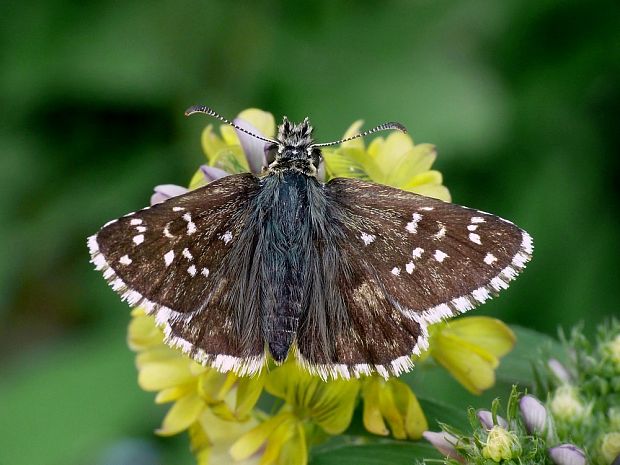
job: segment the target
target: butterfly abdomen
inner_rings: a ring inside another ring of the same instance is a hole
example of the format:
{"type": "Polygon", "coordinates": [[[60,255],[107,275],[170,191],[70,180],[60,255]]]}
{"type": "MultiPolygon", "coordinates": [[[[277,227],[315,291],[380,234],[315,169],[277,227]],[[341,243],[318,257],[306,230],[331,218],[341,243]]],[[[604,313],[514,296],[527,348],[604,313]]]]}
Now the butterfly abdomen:
{"type": "Polygon", "coordinates": [[[309,204],[307,182],[317,182],[298,172],[290,171],[269,176],[264,180],[261,203],[261,235],[263,239],[260,244],[262,295],[262,314],[265,340],[275,361],[280,362],[286,358],[295,338],[303,310],[304,290],[304,278],[308,264],[308,250],[312,228],[309,212],[309,204]]]}

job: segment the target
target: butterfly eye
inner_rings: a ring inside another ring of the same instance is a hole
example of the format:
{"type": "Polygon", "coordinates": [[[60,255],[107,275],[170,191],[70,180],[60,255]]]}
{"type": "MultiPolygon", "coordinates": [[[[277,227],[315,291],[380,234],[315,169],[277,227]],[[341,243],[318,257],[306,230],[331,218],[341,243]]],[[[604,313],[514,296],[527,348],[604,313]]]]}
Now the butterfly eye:
{"type": "Polygon", "coordinates": [[[271,144],[266,144],[264,148],[265,155],[267,162],[268,165],[272,163],[275,159],[278,151],[278,144],[273,143],[271,144]]]}
{"type": "Polygon", "coordinates": [[[314,166],[318,168],[320,161],[321,163],[322,155],[321,150],[315,147],[310,147],[308,150],[308,154],[311,159],[314,166]]]}

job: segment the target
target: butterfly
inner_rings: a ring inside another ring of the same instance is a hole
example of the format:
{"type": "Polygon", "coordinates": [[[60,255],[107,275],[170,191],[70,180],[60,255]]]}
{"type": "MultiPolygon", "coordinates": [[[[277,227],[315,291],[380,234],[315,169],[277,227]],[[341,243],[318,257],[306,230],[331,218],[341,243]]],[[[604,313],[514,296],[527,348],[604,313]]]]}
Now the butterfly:
{"type": "Polygon", "coordinates": [[[318,178],[323,148],[383,130],[407,130],[399,123],[389,122],[343,140],[316,144],[309,119],[293,124],[285,117],[274,140],[227,120],[206,106],[193,106],[185,114],[206,113],[254,138],[272,161],[260,177],[250,173],[229,175],[189,192],[107,223],[88,240],[92,262],[116,292],[133,307],[143,307],[165,331],[165,341],[201,363],[223,372],[233,371],[240,375],[257,375],[271,359],[278,365],[292,355],[300,366],[324,379],[357,377],[377,373],[385,378],[399,375],[413,368],[412,356],[428,349],[428,326],[472,309],[506,288],[530,260],[533,248],[532,237],[511,222],[488,213],[358,179],[335,178],[325,183],[318,178]]]}

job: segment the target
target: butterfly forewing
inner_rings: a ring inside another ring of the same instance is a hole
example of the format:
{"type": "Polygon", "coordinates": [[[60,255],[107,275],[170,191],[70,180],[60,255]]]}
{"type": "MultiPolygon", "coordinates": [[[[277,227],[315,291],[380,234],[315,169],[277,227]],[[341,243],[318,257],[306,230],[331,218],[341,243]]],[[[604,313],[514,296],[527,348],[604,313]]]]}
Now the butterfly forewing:
{"type": "Polygon", "coordinates": [[[392,188],[352,179],[338,178],[326,184],[331,225],[327,232],[338,245],[337,255],[339,288],[332,298],[345,301],[347,318],[336,337],[330,339],[332,346],[321,353],[310,352],[312,332],[305,327],[300,329],[298,345],[303,360],[318,373],[356,375],[370,370],[397,375],[411,367],[410,355],[426,348],[427,341],[426,326],[474,308],[506,287],[531,258],[532,242],[528,234],[511,223],[493,215],[392,188]]]}
{"type": "Polygon", "coordinates": [[[235,369],[240,372],[254,372],[260,369],[264,355],[264,346],[260,329],[239,328],[237,301],[243,300],[245,306],[252,305],[251,296],[234,294],[247,291],[248,286],[238,285],[244,280],[251,279],[241,260],[234,258],[249,252],[255,240],[252,231],[245,228],[247,218],[252,208],[251,201],[259,188],[259,180],[250,173],[222,178],[207,186],[131,214],[109,223],[89,239],[92,261],[104,274],[111,286],[132,306],[143,306],[165,329],[168,342],[179,347],[200,361],[225,369],[235,369]]]}

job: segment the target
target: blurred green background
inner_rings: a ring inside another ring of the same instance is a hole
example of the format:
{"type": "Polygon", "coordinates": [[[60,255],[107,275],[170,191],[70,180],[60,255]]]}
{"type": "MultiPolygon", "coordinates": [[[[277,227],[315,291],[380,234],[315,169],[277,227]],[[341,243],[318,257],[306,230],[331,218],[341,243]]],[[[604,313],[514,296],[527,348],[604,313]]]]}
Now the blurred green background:
{"type": "Polygon", "coordinates": [[[618,156],[620,152],[620,4],[616,1],[487,0],[455,1],[440,0],[339,2],[334,0],[244,2],[23,0],[0,5],[0,100],[2,109],[0,131],[0,334],[0,465],[147,464],[192,464],[185,437],[161,440],[151,434],[166,409],[152,405],[153,395],[139,390],[125,335],[129,312],[90,265],[84,239],[109,220],[147,204],[153,185],[164,183],[186,184],[202,158],[199,139],[207,119],[182,117],[185,107],[204,102],[230,118],[251,105],[297,120],[309,115],[321,140],[337,139],[354,119],[363,118],[368,126],[395,119],[405,124],[416,141],[436,143],[439,153],[437,165],[456,202],[499,214],[526,228],[535,238],[536,252],[528,271],[501,297],[477,311],[550,334],[583,319],[588,333],[609,314],[618,314],[617,294],[619,278],[618,156]]]}

